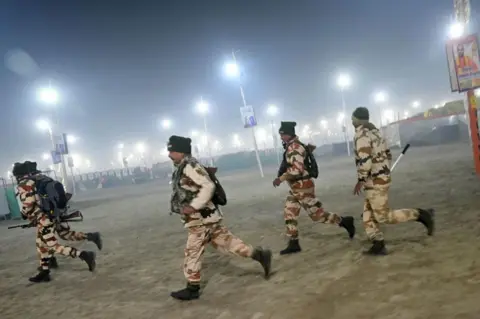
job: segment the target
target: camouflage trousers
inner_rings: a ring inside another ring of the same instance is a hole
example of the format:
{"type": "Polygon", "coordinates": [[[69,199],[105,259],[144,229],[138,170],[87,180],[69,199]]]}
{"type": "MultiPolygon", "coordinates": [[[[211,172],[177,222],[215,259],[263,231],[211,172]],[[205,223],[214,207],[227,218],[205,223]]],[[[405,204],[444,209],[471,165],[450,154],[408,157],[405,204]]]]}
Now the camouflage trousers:
{"type": "Polygon", "coordinates": [[[341,217],[334,213],[328,212],[324,210],[320,201],[315,195],[315,189],[301,190],[296,190],[292,189],[286,199],[284,210],[284,218],[286,226],[286,234],[291,238],[298,238],[298,224],[297,220],[302,207],[306,210],[309,216],[313,221],[318,222],[337,225],[341,222],[341,217]]]}
{"type": "Polygon", "coordinates": [[[404,222],[417,220],[419,216],[419,212],[418,209],[409,208],[393,210],[390,209],[388,203],[388,194],[389,186],[378,186],[372,189],[364,189],[365,195],[363,218],[363,222],[367,236],[371,240],[384,240],[384,236],[378,227],[380,223],[387,224],[394,224],[404,222]]]}
{"type": "MultiPolygon", "coordinates": [[[[56,253],[74,258],[78,257],[80,253],[76,248],[61,245],[58,241],[56,236],[57,228],[58,226],[54,223],[46,216],[42,216],[37,223],[37,230],[36,243],[37,253],[40,259],[40,264],[43,269],[48,270],[50,260],[53,256],[56,253]]],[[[74,236],[71,234],[75,232],[64,231],[61,233],[67,238],[80,238],[80,234],[76,232],[74,236]]]]}
{"type": "Polygon", "coordinates": [[[210,243],[214,248],[224,253],[231,253],[238,256],[245,257],[251,257],[253,250],[252,246],[245,244],[242,240],[235,236],[224,226],[219,223],[217,223],[199,226],[193,226],[188,228],[188,234],[187,243],[185,248],[184,271],[185,278],[191,283],[198,283],[201,279],[201,271],[202,265],[201,258],[204,252],[206,244],[210,243]]]}

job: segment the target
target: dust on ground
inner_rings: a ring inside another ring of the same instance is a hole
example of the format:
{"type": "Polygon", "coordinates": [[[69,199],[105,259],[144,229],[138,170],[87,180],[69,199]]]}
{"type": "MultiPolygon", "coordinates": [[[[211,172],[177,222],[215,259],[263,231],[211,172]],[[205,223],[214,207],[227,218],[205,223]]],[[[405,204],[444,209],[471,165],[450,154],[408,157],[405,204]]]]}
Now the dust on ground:
{"type": "MultiPolygon", "coordinates": [[[[34,274],[37,265],[34,230],[6,230],[7,223],[0,223],[0,318],[5,319],[50,318],[64,316],[71,318],[198,319],[281,319],[285,318],[374,319],[427,319],[480,318],[479,225],[478,221],[480,184],[473,172],[471,149],[469,145],[458,144],[445,146],[411,149],[394,172],[390,201],[392,207],[431,207],[436,209],[437,230],[434,237],[427,237],[423,226],[415,222],[384,227],[390,255],[376,258],[363,256],[360,252],[368,246],[359,217],[362,211],[362,199],[351,195],[356,180],[352,159],[346,158],[321,162],[316,192],[328,210],[356,215],[357,237],[351,242],[344,230],[333,226],[312,223],[303,211],[299,223],[303,253],[281,257],[277,254],[285,245],[282,209],[287,189],[285,185],[275,189],[270,185],[276,171],[267,169],[265,179],[260,179],[257,171],[243,172],[221,178],[229,196],[229,205],[224,208],[225,222],[235,234],[252,244],[270,247],[274,251],[273,269],[274,273],[268,282],[262,278],[260,265],[248,259],[222,255],[208,247],[204,257],[204,290],[200,299],[192,302],[180,302],[169,298],[169,291],[184,287],[182,264],[186,233],[177,216],[168,215],[169,186],[167,182],[108,190],[98,190],[94,195],[78,195],[76,206],[83,209],[85,222],[73,226],[82,231],[101,231],[104,237],[104,250],[98,253],[97,270],[92,275],[82,261],[59,257],[60,269],[52,271],[53,282],[29,286],[28,277],[34,274]]],[[[95,249],[92,243],[76,245],[84,249],[95,249]]]]}

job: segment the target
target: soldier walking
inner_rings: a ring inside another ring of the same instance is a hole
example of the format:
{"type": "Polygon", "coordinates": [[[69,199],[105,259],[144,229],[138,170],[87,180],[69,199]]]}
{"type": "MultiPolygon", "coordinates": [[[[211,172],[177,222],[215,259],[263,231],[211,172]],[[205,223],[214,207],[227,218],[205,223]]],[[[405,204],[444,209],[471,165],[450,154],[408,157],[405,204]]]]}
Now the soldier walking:
{"type": "Polygon", "coordinates": [[[309,216],[313,221],[340,226],[346,229],[350,238],[354,237],[355,233],[354,218],[351,216],[342,217],[334,213],[325,211],[321,202],[315,195],[315,185],[307,164],[310,158],[308,152],[312,152],[316,146],[310,145],[307,146],[301,143],[295,132],[296,122],[281,122],[279,133],[285,149],[283,160],[278,176],[273,182],[274,187],[279,186],[282,182],[287,181],[290,187],[290,191],[285,202],[284,215],[287,235],[289,238],[288,246],[279,253],[283,255],[300,252],[301,248],[299,244],[297,221],[300,211],[302,207],[306,210],[309,216]]]}
{"type": "Polygon", "coordinates": [[[428,236],[433,235],[434,227],[434,209],[407,208],[391,210],[388,205],[388,193],[391,183],[391,175],[390,168],[392,157],[391,153],[384,139],[381,135],[379,130],[369,121],[369,112],[367,108],[363,107],[359,107],[352,113],[352,123],[355,129],[354,143],[355,159],[357,171],[357,183],[353,191],[354,195],[359,195],[363,188],[365,195],[363,218],[363,223],[368,237],[373,243],[372,247],[364,253],[372,255],[383,255],[387,254],[384,241],[384,236],[377,226],[381,223],[393,224],[410,221],[416,221],[421,223],[426,227],[428,236]]]}
{"type": "Polygon", "coordinates": [[[215,202],[217,184],[213,182],[206,169],[191,155],[191,139],[175,135],[170,137],[168,144],[169,156],[174,163],[176,169],[172,177],[172,186],[171,211],[180,215],[188,234],[185,250],[184,269],[184,275],[187,281],[186,288],[170,293],[172,297],[179,300],[191,300],[199,298],[202,262],[201,258],[208,243],[218,250],[246,258],[250,258],[260,263],[264,271],[265,278],[269,277],[271,265],[271,251],[260,247],[253,248],[231,233],[226,226],[221,225],[222,215],[215,202]]]}

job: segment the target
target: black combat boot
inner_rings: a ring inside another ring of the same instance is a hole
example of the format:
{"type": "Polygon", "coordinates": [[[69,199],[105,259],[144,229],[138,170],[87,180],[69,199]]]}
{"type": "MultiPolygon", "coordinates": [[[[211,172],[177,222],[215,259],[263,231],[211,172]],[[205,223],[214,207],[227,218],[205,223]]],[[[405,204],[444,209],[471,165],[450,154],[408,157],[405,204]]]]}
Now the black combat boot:
{"type": "Polygon", "coordinates": [[[427,210],[422,209],[418,209],[419,213],[419,217],[418,217],[417,221],[421,223],[426,227],[428,236],[432,236],[434,231],[434,209],[425,209],[427,210]]]}
{"type": "Polygon", "coordinates": [[[344,218],[343,216],[339,225],[341,227],[345,228],[347,231],[350,239],[354,239],[353,238],[355,235],[356,229],[354,223],[354,218],[351,216],[345,216],[344,218]]]}
{"type": "MultiPolygon", "coordinates": [[[[52,269],[57,269],[59,267],[56,257],[51,257],[49,263],[49,268],[52,269]]],[[[40,266],[36,269],[39,271],[41,271],[43,269],[42,266],[40,266]]]]}
{"type": "Polygon", "coordinates": [[[95,253],[91,251],[82,251],[79,256],[79,258],[87,263],[89,270],[89,271],[93,272],[95,270],[96,264],[95,257],[95,253]]]}
{"type": "Polygon", "coordinates": [[[48,270],[43,270],[42,268],[36,276],[29,278],[29,281],[33,283],[49,282],[51,280],[50,275],[50,271],[48,270]]]}
{"type": "Polygon", "coordinates": [[[287,248],[283,249],[285,250],[280,251],[280,255],[284,255],[289,254],[296,253],[301,251],[301,247],[300,247],[298,238],[294,238],[296,239],[291,239],[289,240],[287,248]]]}
{"type": "Polygon", "coordinates": [[[364,252],[364,254],[369,255],[379,256],[380,255],[387,255],[387,249],[386,251],[384,240],[374,240],[373,243],[372,247],[367,251],[364,252]]]}
{"type": "Polygon", "coordinates": [[[265,279],[268,279],[270,275],[271,263],[272,254],[270,250],[268,249],[264,249],[260,247],[258,247],[254,249],[251,258],[254,260],[258,261],[262,266],[264,270],[264,273],[265,279]]]}
{"type": "Polygon", "coordinates": [[[93,233],[88,233],[86,234],[87,238],[87,240],[92,242],[96,245],[99,250],[102,250],[103,244],[102,240],[101,235],[99,232],[95,232],[93,233]]]}
{"type": "Polygon", "coordinates": [[[198,299],[200,295],[199,290],[200,292],[200,286],[201,285],[197,284],[188,283],[186,287],[186,288],[177,291],[171,292],[170,296],[178,300],[186,301],[191,300],[198,299]]]}

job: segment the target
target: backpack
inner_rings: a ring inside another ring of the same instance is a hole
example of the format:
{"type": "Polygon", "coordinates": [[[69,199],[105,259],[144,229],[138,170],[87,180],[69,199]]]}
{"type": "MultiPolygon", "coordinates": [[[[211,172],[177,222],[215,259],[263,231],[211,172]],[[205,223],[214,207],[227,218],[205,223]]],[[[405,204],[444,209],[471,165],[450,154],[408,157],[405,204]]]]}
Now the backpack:
{"type": "Polygon", "coordinates": [[[304,160],[304,165],[310,177],[315,179],[318,178],[318,174],[319,174],[318,170],[318,166],[314,155],[312,151],[308,146],[309,145],[300,144],[305,148],[306,152],[306,156],[304,160]]]}
{"type": "Polygon", "coordinates": [[[217,168],[213,167],[205,167],[210,179],[212,180],[215,185],[215,188],[214,193],[211,200],[215,206],[224,206],[227,204],[227,200],[226,193],[219,181],[215,175],[216,171],[217,173],[217,168]]]}
{"type": "MultiPolygon", "coordinates": [[[[312,151],[309,147],[298,141],[297,143],[304,147],[306,154],[304,161],[304,165],[306,170],[307,170],[309,176],[307,177],[317,179],[319,174],[318,170],[318,166],[314,155],[312,151]]],[[[288,165],[287,167],[286,154],[287,150],[286,149],[283,155],[283,161],[279,170],[278,176],[282,175],[287,169],[288,165]]]]}
{"type": "Polygon", "coordinates": [[[36,175],[35,178],[35,184],[37,193],[41,200],[41,204],[44,211],[48,213],[52,217],[56,219],[60,218],[61,214],[66,211],[68,199],[63,184],[47,176],[43,175],[36,175]]]}

